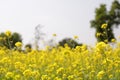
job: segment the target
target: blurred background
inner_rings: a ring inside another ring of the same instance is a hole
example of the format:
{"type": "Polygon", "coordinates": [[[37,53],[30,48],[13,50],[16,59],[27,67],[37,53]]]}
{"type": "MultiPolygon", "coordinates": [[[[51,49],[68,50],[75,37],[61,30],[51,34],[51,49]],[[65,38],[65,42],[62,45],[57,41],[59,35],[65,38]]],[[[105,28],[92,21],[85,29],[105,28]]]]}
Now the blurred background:
{"type": "MultiPolygon", "coordinates": [[[[94,19],[95,17],[95,9],[101,5],[99,4],[106,4],[107,9],[108,9],[109,11],[111,3],[115,0],[0,0],[0,32],[5,32],[3,31],[9,30],[13,32],[17,32],[21,34],[22,35],[23,43],[25,44],[29,43],[33,43],[35,36],[36,32],[35,28],[39,26],[40,33],[42,36],[41,38],[45,39],[43,40],[49,43],[50,38],[54,38],[55,42],[58,42],[63,39],[67,37],[73,38],[75,35],[79,37],[79,40],[77,40],[78,42],[87,44],[92,45],[94,45],[97,40],[96,41],[95,34],[95,29],[91,28],[90,21],[94,19]],[[56,34],[56,37],[53,36],[53,34],[56,34]]],[[[114,32],[116,38],[118,38],[119,35],[120,37],[120,28],[114,28],[113,32],[114,32]]]]}

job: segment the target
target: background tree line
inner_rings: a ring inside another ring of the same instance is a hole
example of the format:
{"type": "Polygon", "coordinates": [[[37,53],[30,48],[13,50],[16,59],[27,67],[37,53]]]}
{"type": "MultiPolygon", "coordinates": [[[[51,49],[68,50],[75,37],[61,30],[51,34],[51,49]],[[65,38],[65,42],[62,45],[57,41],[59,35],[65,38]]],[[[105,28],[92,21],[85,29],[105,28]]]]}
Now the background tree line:
{"type": "MultiPolygon", "coordinates": [[[[110,43],[112,39],[116,39],[114,35],[113,30],[114,27],[118,27],[120,23],[120,4],[118,0],[114,0],[111,5],[109,12],[106,7],[106,4],[101,4],[100,7],[95,9],[95,17],[94,19],[90,21],[91,25],[91,28],[95,28],[96,32],[95,31],[95,36],[98,42],[102,41],[108,43],[109,41],[110,43]],[[106,29],[103,29],[101,28],[102,24],[107,24],[107,25],[106,29]],[[99,32],[99,36],[97,35],[99,32]]],[[[19,41],[20,42],[22,42],[22,38],[20,34],[16,32],[12,33],[10,37],[9,37],[3,32],[1,33],[0,34],[0,46],[6,46],[8,49],[13,48],[15,47],[15,43],[19,41]]],[[[65,44],[68,44],[69,47],[74,48],[79,45],[83,45],[82,44],[77,42],[75,39],[69,38],[65,38],[57,43],[59,44],[59,45],[64,47],[65,44]]],[[[35,35],[37,44],[35,45],[38,45],[38,41],[40,37],[41,39],[41,37],[39,34],[38,36],[39,30],[36,30],[36,34],[38,35],[35,35]]],[[[31,48],[32,47],[31,44],[28,44],[25,46],[31,48]]]]}
{"type": "Polygon", "coordinates": [[[111,42],[112,39],[115,39],[114,32],[113,34],[113,29],[114,27],[118,27],[120,23],[120,4],[118,0],[114,0],[111,5],[109,12],[106,7],[106,4],[101,4],[99,8],[96,8],[95,12],[95,16],[94,20],[92,20],[90,21],[91,25],[91,28],[95,28],[96,32],[95,35],[96,37],[98,42],[103,41],[104,43],[107,39],[108,42],[111,42]],[[101,28],[102,23],[103,24],[107,24],[107,26],[105,30],[101,28]],[[102,34],[99,36],[96,35],[98,33],[102,34]],[[107,35],[108,36],[105,35],[106,33],[107,35]]]}

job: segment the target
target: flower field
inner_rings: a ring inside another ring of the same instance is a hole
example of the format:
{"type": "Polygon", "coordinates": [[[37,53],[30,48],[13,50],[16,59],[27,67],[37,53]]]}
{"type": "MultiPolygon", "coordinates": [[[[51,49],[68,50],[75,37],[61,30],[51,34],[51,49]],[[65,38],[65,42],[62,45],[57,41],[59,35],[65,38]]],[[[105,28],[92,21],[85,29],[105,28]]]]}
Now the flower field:
{"type": "Polygon", "coordinates": [[[97,44],[93,47],[87,47],[86,45],[80,46],[75,47],[77,48],[72,49],[70,48],[66,45],[64,48],[59,46],[59,47],[51,49],[46,48],[45,50],[35,51],[37,50],[32,50],[28,52],[25,52],[17,50],[13,50],[7,49],[3,47],[0,47],[0,80],[120,80],[120,43],[116,43],[118,44],[113,48],[108,44],[103,43],[105,42],[101,42],[97,44]]]}

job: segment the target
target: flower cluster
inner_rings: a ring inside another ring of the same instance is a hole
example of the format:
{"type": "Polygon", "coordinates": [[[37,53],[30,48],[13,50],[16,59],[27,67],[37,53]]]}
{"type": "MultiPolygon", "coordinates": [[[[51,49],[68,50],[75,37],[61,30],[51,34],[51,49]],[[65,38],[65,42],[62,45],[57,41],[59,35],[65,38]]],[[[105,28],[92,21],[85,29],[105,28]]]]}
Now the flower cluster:
{"type": "Polygon", "coordinates": [[[11,36],[11,30],[10,32],[9,30],[5,32],[6,36],[9,37],[11,36]]]}
{"type": "Polygon", "coordinates": [[[22,47],[22,43],[20,42],[16,42],[15,45],[17,47],[22,47]]]}
{"type": "Polygon", "coordinates": [[[101,28],[104,29],[108,28],[107,27],[107,24],[105,23],[103,24],[102,24],[101,28]]]}

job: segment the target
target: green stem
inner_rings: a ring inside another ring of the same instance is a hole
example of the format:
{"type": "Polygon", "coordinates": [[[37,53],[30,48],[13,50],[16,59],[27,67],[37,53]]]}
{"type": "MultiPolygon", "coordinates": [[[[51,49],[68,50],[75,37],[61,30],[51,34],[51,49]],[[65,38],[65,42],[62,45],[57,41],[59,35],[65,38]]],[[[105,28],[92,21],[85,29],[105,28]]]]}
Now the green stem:
{"type": "Polygon", "coordinates": [[[11,50],[11,46],[9,38],[7,38],[8,42],[8,45],[11,50]]]}
{"type": "Polygon", "coordinates": [[[107,41],[108,39],[107,28],[106,30],[105,28],[106,35],[107,41]]]}

